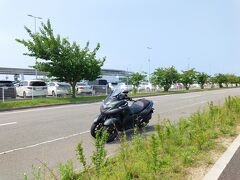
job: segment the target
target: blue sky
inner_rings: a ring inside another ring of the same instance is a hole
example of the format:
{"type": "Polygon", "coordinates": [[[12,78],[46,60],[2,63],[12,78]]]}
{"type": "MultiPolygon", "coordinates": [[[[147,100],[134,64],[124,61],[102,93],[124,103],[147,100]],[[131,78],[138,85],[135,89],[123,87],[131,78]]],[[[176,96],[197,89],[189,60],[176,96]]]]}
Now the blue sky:
{"type": "MultiPolygon", "coordinates": [[[[173,65],[179,70],[183,70],[194,67],[199,71],[204,71],[212,74],[220,72],[240,74],[240,1],[236,0],[141,0],[89,0],[85,1],[79,0],[70,0],[66,1],[48,0],[35,1],[31,0],[0,0],[0,67],[27,67],[33,65],[35,59],[22,55],[26,50],[26,48],[14,41],[15,38],[28,38],[23,26],[25,25],[34,30],[34,20],[26,15],[29,14],[42,17],[45,23],[48,18],[50,19],[55,33],[68,37],[70,41],[77,41],[81,46],[85,45],[86,41],[90,41],[92,48],[98,42],[102,45],[98,55],[108,57],[103,68],[109,68],[136,71],[143,71],[148,72],[148,57],[149,53],[148,46],[152,47],[151,54],[151,72],[158,67],[167,67],[173,65]]],[[[40,24],[38,20],[37,26],[40,24]]]]}

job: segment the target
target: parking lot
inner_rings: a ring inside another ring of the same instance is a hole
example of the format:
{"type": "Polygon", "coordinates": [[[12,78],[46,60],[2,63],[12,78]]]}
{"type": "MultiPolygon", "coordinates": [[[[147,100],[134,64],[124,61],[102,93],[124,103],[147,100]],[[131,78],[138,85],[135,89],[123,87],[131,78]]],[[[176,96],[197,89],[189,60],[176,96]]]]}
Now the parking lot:
{"type": "MultiPolygon", "coordinates": [[[[5,83],[0,88],[0,101],[3,102],[7,101],[28,99],[45,98],[52,98],[67,97],[71,97],[71,87],[68,83],[54,82],[50,82],[46,83],[40,80],[33,80],[29,81],[24,81],[14,85],[11,81],[5,81],[5,83]],[[6,86],[6,82],[8,83],[6,86]]],[[[124,89],[128,89],[132,90],[133,89],[132,85],[128,85],[125,83],[105,83],[105,85],[93,85],[81,82],[76,84],[76,97],[89,96],[98,96],[107,95],[111,93],[114,89],[119,88],[124,89]]],[[[137,93],[162,92],[163,89],[152,85],[151,83],[141,83],[137,89],[137,93]]],[[[184,86],[177,84],[171,87],[169,91],[180,91],[184,90],[184,86]]],[[[195,84],[191,86],[191,89],[200,89],[200,85],[195,84]]],[[[212,85],[206,85],[205,88],[212,88],[212,85]]],[[[213,88],[219,88],[216,84],[213,88]]]]}

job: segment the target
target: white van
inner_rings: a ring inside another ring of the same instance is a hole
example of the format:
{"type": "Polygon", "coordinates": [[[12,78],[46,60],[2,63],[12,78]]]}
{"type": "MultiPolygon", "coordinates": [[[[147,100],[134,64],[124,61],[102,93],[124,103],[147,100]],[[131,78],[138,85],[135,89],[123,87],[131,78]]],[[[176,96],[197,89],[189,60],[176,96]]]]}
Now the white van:
{"type": "Polygon", "coordinates": [[[39,96],[46,97],[47,95],[47,86],[45,82],[41,80],[28,80],[26,81],[21,81],[16,88],[17,94],[19,96],[24,97],[22,98],[31,97],[35,97],[39,96]]]}

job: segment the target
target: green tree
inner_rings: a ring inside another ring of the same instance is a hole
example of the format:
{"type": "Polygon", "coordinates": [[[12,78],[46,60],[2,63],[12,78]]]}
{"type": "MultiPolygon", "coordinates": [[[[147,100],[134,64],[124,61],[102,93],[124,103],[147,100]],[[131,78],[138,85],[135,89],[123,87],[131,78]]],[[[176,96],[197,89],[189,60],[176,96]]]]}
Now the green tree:
{"type": "Polygon", "coordinates": [[[216,80],[215,76],[210,76],[209,79],[209,83],[211,83],[211,88],[214,88],[215,87],[215,83],[217,83],[216,80]]]}
{"type": "Polygon", "coordinates": [[[218,73],[220,74],[216,74],[214,77],[214,82],[219,84],[219,87],[222,88],[223,88],[223,84],[226,84],[226,86],[228,82],[226,81],[228,81],[226,75],[224,74],[218,73]]]}
{"type": "Polygon", "coordinates": [[[210,76],[206,73],[202,72],[197,72],[196,75],[196,80],[198,83],[199,85],[200,83],[201,89],[204,89],[204,86],[207,82],[210,76]]]}
{"type": "Polygon", "coordinates": [[[87,42],[85,47],[81,48],[76,42],[70,43],[67,38],[61,38],[60,35],[54,35],[53,30],[51,26],[50,20],[48,20],[46,24],[42,23],[40,29],[40,33],[33,33],[29,28],[25,27],[26,30],[31,39],[29,40],[20,39],[16,39],[16,41],[22,44],[27,48],[29,52],[24,54],[41,60],[36,63],[34,67],[40,71],[47,72],[49,77],[55,77],[56,80],[67,82],[71,84],[72,90],[72,97],[75,97],[75,91],[76,83],[82,80],[88,80],[92,81],[96,79],[100,76],[101,72],[101,68],[106,58],[96,59],[96,54],[100,47],[100,44],[96,44],[98,45],[91,52],[89,49],[89,42],[87,42]]]}
{"type": "Polygon", "coordinates": [[[168,91],[172,84],[176,83],[178,81],[179,77],[179,75],[177,71],[173,65],[172,67],[166,68],[157,68],[154,72],[152,76],[151,81],[154,85],[157,85],[164,88],[164,91],[168,91]]]}
{"type": "Polygon", "coordinates": [[[231,85],[235,84],[237,87],[238,85],[239,80],[237,76],[233,74],[227,74],[225,75],[227,79],[227,83],[230,83],[231,85]]]}
{"type": "Polygon", "coordinates": [[[240,76],[237,76],[237,81],[236,86],[238,87],[240,83],[240,76]]]}
{"type": "Polygon", "coordinates": [[[196,81],[196,72],[194,68],[189,70],[184,71],[183,70],[181,75],[180,73],[180,81],[184,86],[186,90],[189,90],[190,86],[196,81]]]}
{"type": "Polygon", "coordinates": [[[137,73],[139,72],[136,73],[132,73],[129,77],[129,81],[133,86],[133,91],[135,94],[140,83],[141,82],[145,79],[146,75],[145,74],[137,73]]]}

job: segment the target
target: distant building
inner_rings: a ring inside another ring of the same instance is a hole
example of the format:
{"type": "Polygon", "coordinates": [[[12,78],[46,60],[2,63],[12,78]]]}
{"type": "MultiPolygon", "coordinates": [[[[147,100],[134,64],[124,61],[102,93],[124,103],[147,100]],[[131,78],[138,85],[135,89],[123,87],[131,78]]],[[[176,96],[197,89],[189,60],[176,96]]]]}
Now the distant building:
{"type": "MultiPolygon", "coordinates": [[[[8,78],[16,81],[17,80],[23,80],[25,79],[25,75],[28,79],[35,79],[36,77],[40,78],[45,78],[47,75],[47,73],[41,72],[39,71],[35,72],[37,71],[34,69],[26,68],[14,68],[0,67],[0,75],[5,75],[0,77],[4,77],[4,76],[8,78]],[[10,77],[11,75],[12,77],[12,78],[10,77]],[[36,73],[37,73],[37,77],[36,74],[36,73]]],[[[120,82],[118,81],[122,79],[127,76],[127,71],[122,70],[110,69],[102,69],[102,79],[106,79],[109,82],[120,82]]],[[[0,78],[3,79],[5,78],[0,78]]]]}

